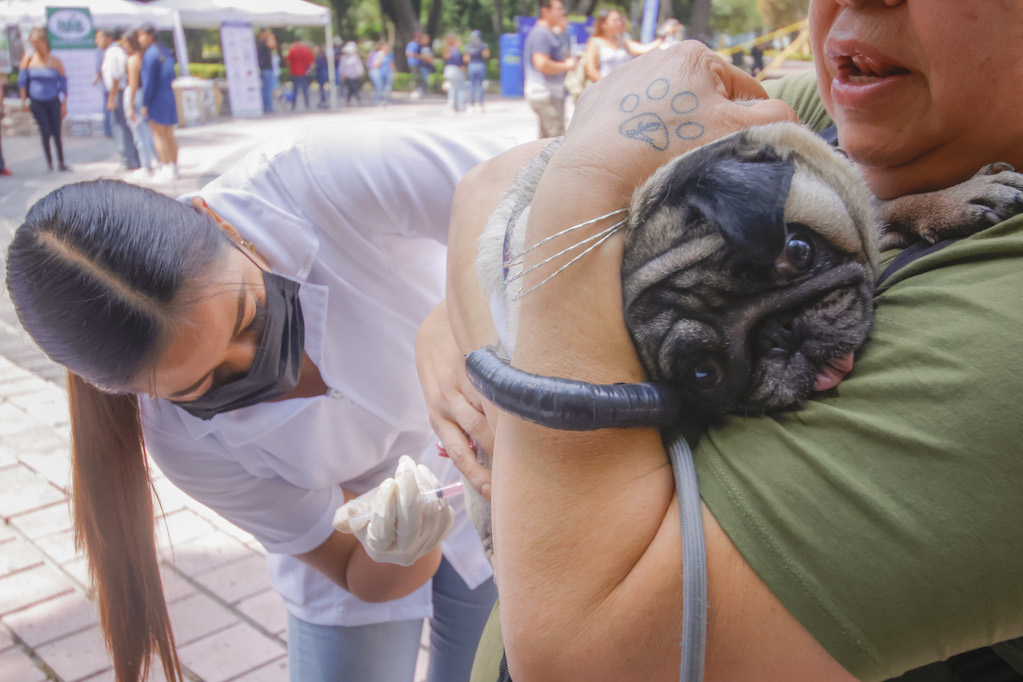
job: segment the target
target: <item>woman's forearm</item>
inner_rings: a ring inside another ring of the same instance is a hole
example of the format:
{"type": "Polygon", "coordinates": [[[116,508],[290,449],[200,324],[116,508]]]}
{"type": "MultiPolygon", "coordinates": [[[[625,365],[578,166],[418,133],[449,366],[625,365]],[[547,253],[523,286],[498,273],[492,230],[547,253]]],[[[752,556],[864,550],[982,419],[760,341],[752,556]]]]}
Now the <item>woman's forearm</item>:
{"type": "Polygon", "coordinates": [[[321,545],[309,552],[295,557],[316,569],[338,585],[358,598],[368,602],[379,602],[393,600],[411,593],[427,582],[435,573],[441,558],[440,546],[408,567],[372,561],[355,536],[334,531],[321,545]]]}

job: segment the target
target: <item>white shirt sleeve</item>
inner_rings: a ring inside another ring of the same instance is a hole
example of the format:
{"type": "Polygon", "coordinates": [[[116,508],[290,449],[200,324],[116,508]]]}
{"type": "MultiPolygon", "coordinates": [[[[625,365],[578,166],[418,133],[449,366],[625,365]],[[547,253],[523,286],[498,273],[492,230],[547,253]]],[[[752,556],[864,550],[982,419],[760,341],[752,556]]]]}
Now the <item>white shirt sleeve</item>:
{"type": "Polygon", "coordinates": [[[145,426],[146,451],[169,480],[193,498],[240,528],[250,533],[270,552],[293,555],[310,551],[324,542],[333,530],[331,524],[335,510],[344,503],[341,486],[309,489],[293,485],[269,469],[256,473],[226,456],[231,450],[211,434],[197,440],[156,427],[150,418],[145,426]]]}

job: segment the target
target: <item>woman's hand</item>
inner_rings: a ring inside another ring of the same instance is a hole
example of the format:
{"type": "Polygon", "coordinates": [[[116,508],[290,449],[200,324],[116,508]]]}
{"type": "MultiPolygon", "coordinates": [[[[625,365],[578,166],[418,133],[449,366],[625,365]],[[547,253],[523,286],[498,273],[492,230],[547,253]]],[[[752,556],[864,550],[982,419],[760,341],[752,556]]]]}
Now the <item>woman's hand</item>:
{"type": "Polygon", "coordinates": [[[388,478],[370,492],[346,503],[336,511],[333,527],[340,532],[355,535],[371,559],[379,563],[388,563],[409,567],[439,546],[450,529],[454,519],[454,512],[447,500],[433,495],[422,495],[441,487],[439,480],[425,465],[417,464],[410,456],[402,455],[393,478],[388,478]]]}
{"type": "Polygon", "coordinates": [[[727,63],[718,55],[696,41],[688,41],[665,50],[654,50],[623,65],[585,91],[578,104],[564,142],[545,173],[545,180],[568,168],[591,189],[584,194],[591,197],[594,180],[613,191],[622,205],[634,189],[659,166],[673,157],[744,127],[782,120],[795,120],[795,114],[789,106],[777,100],[768,100],[762,86],[749,75],[727,63]]]}
{"type": "Polygon", "coordinates": [[[429,413],[431,424],[451,460],[472,486],[485,498],[490,499],[491,472],[477,462],[474,442],[490,453],[493,448],[493,433],[484,413],[481,397],[469,381],[464,366],[464,358],[455,341],[448,318],[446,303],[442,302],[427,317],[421,325],[416,341],[416,362],[429,413]]]}
{"type": "Polygon", "coordinates": [[[62,119],[66,118],[67,114],[67,105],[66,100],[61,102],[61,108],[60,106],[61,115],[61,119],[62,119]]]}

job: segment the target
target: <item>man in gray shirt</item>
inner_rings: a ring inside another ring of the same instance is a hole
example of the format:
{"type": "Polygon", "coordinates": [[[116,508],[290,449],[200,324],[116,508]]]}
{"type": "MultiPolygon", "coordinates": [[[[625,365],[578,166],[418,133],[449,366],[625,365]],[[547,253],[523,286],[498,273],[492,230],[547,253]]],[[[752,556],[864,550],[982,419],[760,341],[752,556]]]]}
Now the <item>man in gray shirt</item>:
{"type": "Polygon", "coordinates": [[[568,42],[553,29],[563,27],[565,20],[565,12],[562,0],[540,0],[540,18],[528,34],[523,47],[524,61],[524,95],[539,118],[540,138],[559,136],[564,133],[564,102],[565,94],[564,83],[565,73],[576,66],[576,59],[568,54],[568,42]]]}

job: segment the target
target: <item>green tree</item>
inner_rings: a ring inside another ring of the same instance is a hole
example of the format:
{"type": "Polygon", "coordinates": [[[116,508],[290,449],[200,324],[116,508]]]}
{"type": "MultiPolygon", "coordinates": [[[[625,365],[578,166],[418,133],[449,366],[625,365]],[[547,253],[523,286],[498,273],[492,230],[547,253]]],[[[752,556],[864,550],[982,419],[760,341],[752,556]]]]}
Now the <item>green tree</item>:
{"type": "Polygon", "coordinates": [[[809,0],[757,0],[757,8],[765,23],[773,29],[781,28],[806,18],[808,13],[809,0]]]}
{"type": "Polygon", "coordinates": [[[756,6],[758,0],[715,0],[712,9],[710,24],[712,29],[732,35],[741,34],[758,28],[763,24],[756,6]]]}

